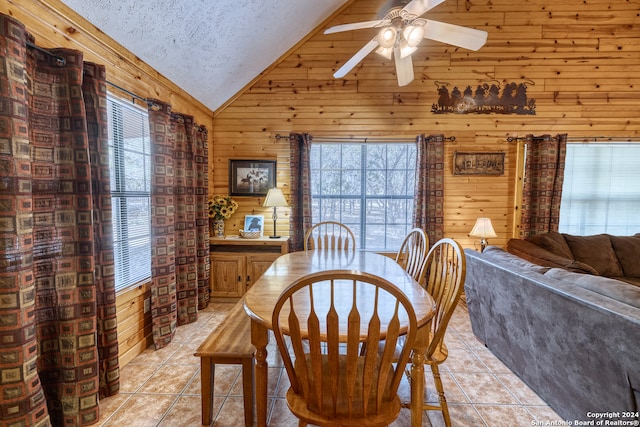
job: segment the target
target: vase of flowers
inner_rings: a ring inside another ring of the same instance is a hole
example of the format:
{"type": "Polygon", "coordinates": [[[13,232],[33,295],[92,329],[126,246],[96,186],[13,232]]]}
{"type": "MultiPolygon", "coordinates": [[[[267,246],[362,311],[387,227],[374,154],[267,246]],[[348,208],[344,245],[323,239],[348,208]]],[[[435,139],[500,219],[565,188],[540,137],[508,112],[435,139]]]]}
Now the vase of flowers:
{"type": "Polygon", "coordinates": [[[224,220],[229,219],[238,208],[238,204],[229,196],[216,195],[209,199],[208,203],[209,211],[208,215],[211,222],[211,235],[214,237],[224,237],[224,220]]]}

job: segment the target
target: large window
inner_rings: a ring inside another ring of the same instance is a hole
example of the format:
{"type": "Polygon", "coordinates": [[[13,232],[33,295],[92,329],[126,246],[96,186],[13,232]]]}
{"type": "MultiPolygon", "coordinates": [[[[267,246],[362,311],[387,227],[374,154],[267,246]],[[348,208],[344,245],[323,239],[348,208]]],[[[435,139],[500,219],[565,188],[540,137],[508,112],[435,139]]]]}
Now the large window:
{"type": "Polygon", "coordinates": [[[391,143],[318,143],[315,139],[311,149],[311,171],[312,219],[314,223],[331,220],[341,222],[350,227],[356,236],[357,246],[362,249],[385,251],[397,251],[404,237],[412,227],[416,165],[416,146],[415,142],[391,143]]]}
{"type": "Polygon", "coordinates": [[[150,229],[150,141],[148,116],[146,111],[130,103],[123,102],[109,95],[107,102],[109,126],[109,148],[112,200],[116,291],[150,278],[151,266],[150,229]]]}
{"type": "Polygon", "coordinates": [[[606,233],[616,235],[628,235],[640,232],[640,169],[637,164],[640,157],[640,144],[591,144],[568,144],[560,216],[559,231],[570,234],[587,235],[606,233]]]}

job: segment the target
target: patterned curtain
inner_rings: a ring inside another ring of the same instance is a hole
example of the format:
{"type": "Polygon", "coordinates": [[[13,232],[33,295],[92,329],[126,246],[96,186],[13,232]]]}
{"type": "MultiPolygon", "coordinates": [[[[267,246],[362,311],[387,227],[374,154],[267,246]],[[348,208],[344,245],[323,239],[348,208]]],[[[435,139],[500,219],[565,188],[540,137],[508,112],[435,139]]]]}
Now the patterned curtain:
{"type": "Polygon", "coordinates": [[[526,157],[523,192],[521,231],[521,238],[558,230],[566,153],[567,134],[559,134],[554,137],[547,135],[537,137],[526,135],[526,157]]]}
{"type": "Polygon", "coordinates": [[[290,203],[291,207],[290,224],[290,251],[298,251],[304,249],[304,233],[312,225],[311,212],[310,158],[311,143],[312,137],[308,134],[304,134],[290,133],[290,158],[291,180],[291,188],[290,203]]]}
{"type": "Polygon", "coordinates": [[[416,139],[417,147],[417,172],[415,192],[414,220],[414,227],[422,228],[428,234],[430,247],[444,237],[444,135],[431,135],[427,137],[419,134],[416,139]]]}
{"type": "Polygon", "coordinates": [[[0,397],[0,416],[3,425],[45,426],[49,425],[82,426],[97,423],[99,416],[98,397],[118,393],[119,376],[112,246],[110,181],[107,150],[105,68],[84,62],[82,52],[54,48],[51,53],[66,60],[63,67],[52,56],[26,47],[30,38],[22,24],[6,15],[0,15],[0,397]]]}
{"type": "Polygon", "coordinates": [[[208,161],[206,128],[195,125],[193,117],[171,113],[171,105],[152,99],[149,111],[152,162],[153,166],[151,195],[152,261],[151,304],[153,336],[156,349],[163,348],[171,342],[177,326],[196,322],[198,307],[205,308],[209,300],[209,243],[207,198],[208,188],[207,167],[208,161]]]}

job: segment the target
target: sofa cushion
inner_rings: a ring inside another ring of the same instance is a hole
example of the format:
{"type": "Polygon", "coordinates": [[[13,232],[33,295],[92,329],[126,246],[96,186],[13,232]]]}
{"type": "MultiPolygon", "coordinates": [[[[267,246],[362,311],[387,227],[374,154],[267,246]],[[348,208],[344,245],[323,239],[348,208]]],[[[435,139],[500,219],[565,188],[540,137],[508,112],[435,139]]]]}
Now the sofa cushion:
{"type": "Polygon", "coordinates": [[[640,235],[637,234],[633,236],[610,236],[612,246],[623,271],[625,277],[635,277],[640,278],[640,235]]]}
{"type": "Polygon", "coordinates": [[[561,256],[540,247],[528,240],[516,239],[510,239],[507,243],[507,251],[530,262],[543,266],[550,267],[557,267],[564,268],[570,271],[599,275],[595,269],[588,265],[570,258],[561,256]]]}
{"type": "Polygon", "coordinates": [[[621,302],[640,308],[640,287],[631,285],[622,281],[610,278],[591,275],[578,274],[558,268],[552,268],[543,275],[556,280],[569,282],[580,287],[621,302]]]}
{"type": "Polygon", "coordinates": [[[575,259],[563,235],[557,232],[547,232],[549,233],[540,234],[528,237],[525,240],[529,241],[559,256],[570,259],[575,259]]]}
{"type": "Polygon", "coordinates": [[[611,277],[616,277],[623,276],[624,274],[610,240],[610,236],[606,234],[602,234],[589,236],[579,236],[564,234],[565,239],[575,259],[592,267],[602,276],[611,277]]]}

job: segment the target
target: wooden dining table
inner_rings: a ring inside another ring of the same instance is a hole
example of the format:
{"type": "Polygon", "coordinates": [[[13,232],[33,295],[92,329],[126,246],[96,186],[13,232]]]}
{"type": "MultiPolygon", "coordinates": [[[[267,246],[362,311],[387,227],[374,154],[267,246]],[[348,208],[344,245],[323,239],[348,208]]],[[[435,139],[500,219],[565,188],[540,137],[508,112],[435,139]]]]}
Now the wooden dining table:
{"type": "Polygon", "coordinates": [[[269,331],[272,327],[273,309],[282,291],[295,280],[312,273],[330,270],[348,270],[373,274],[385,278],[404,292],[412,303],[416,314],[418,329],[417,338],[413,347],[411,365],[411,425],[417,427],[422,425],[422,407],[424,392],[424,360],[423,355],[427,347],[429,334],[428,325],[435,312],[435,303],[429,294],[391,258],[377,253],[361,251],[348,251],[322,250],[293,252],[280,256],[252,286],[245,295],[244,302],[245,310],[251,318],[251,340],[256,349],[255,356],[255,379],[257,422],[258,426],[267,426],[267,391],[268,377],[267,346],[269,342],[269,331]]]}

